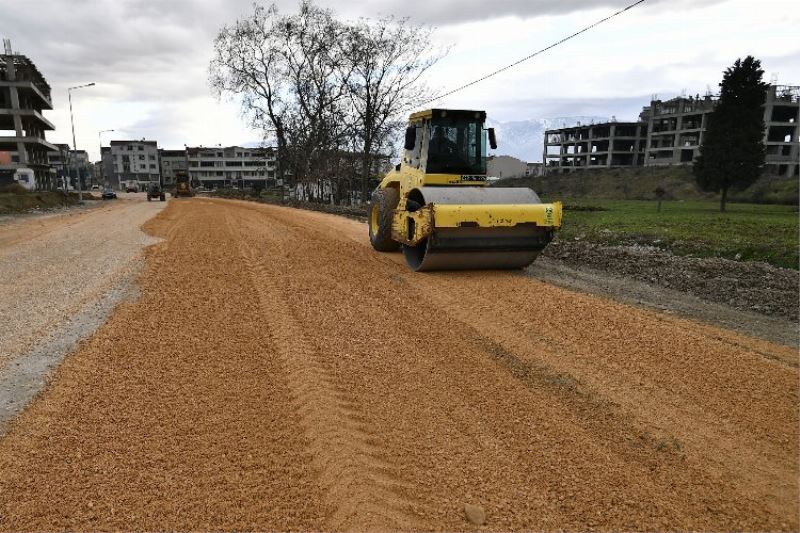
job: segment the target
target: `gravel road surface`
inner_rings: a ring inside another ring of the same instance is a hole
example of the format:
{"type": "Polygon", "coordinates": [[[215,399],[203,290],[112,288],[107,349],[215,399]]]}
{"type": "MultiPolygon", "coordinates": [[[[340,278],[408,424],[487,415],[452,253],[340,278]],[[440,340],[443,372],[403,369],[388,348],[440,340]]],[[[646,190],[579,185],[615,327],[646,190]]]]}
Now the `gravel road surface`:
{"type": "Polygon", "coordinates": [[[372,252],[362,223],[329,215],[250,203],[196,198],[173,202],[144,228],[165,241],[148,248],[137,301],[120,304],[109,320],[60,365],[48,389],[11,423],[0,445],[0,530],[520,530],[798,530],[798,375],[796,350],[737,333],[567,290],[513,272],[410,273],[399,255],[372,252]],[[485,514],[485,525],[469,522],[464,508],[473,516],[485,514]]]}
{"type": "Polygon", "coordinates": [[[88,336],[101,324],[119,301],[128,295],[132,277],[142,264],[142,247],[157,240],[142,232],[139,226],[163,208],[163,204],[146,202],[134,195],[126,195],[126,199],[103,203],[93,202],[92,209],[75,209],[54,214],[27,216],[14,220],[9,218],[0,225],[0,279],[4,280],[0,311],[0,435],[6,420],[15,415],[44,385],[48,369],[59,362],[63,356],[72,351],[79,340],[88,336]]]}
{"type": "Polygon", "coordinates": [[[165,204],[144,202],[141,198],[128,198],[106,203],[100,208],[29,218],[0,225],[0,279],[4,280],[3,297],[0,303],[0,367],[29,349],[39,340],[85,306],[95,302],[129,272],[141,255],[142,248],[155,240],[140,230],[140,226],[159,211],[165,204]]]}

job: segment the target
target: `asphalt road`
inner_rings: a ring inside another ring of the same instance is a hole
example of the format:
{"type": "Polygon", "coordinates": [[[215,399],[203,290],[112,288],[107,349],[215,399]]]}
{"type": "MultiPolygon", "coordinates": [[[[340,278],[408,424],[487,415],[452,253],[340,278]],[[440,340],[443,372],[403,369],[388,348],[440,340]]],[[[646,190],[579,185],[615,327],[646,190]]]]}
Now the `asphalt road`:
{"type": "Polygon", "coordinates": [[[378,254],[370,249],[363,224],[334,216],[250,203],[195,198],[174,200],[144,228],[164,241],[148,248],[137,301],[120,305],[108,321],[59,366],[47,390],[13,421],[0,444],[0,529],[241,530],[787,530],[798,530],[798,369],[795,349],[550,285],[513,272],[410,273],[398,254],[378,254]],[[483,527],[468,522],[464,505],[481,506],[487,518],[483,527]]]}

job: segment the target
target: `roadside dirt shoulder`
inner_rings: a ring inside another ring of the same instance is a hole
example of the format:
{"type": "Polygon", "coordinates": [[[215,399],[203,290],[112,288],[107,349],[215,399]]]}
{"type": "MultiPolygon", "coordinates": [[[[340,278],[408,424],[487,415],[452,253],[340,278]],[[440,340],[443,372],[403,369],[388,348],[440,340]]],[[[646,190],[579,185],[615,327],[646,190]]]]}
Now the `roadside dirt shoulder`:
{"type": "Polygon", "coordinates": [[[0,275],[5,283],[0,305],[0,402],[0,436],[5,427],[46,385],[50,373],[85,338],[91,335],[106,319],[117,305],[134,293],[133,280],[142,265],[142,248],[155,240],[141,232],[140,225],[159,211],[162,206],[122,200],[103,204],[86,209],[77,209],[55,214],[25,216],[0,225],[0,275]]]}
{"type": "Polygon", "coordinates": [[[638,246],[606,246],[583,242],[556,241],[545,250],[545,257],[562,262],[570,267],[589,268],[596,272],[603,271],[617,278],[626,278],[672,290],[686,293],[711,303],[722,304],[745,312],[777,317],[796,323],[800,320],[800,272],[757,262],[742,262],[719,258],[699,258],[676,256],[662,250],[638,246]]]}

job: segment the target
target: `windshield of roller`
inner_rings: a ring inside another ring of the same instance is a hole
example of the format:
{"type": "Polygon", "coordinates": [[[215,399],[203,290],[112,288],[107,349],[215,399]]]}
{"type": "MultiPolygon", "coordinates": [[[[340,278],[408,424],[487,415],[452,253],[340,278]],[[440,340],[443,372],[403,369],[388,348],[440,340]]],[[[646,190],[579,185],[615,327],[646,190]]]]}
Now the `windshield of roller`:
{"type": "Polygon", "coordinates": [[[429,141],[426,170],[429,173],[486,175],[486,158],[484,134],[482,121],[464,118],[435,117],[431,122],[428,134],[429,141]]]}

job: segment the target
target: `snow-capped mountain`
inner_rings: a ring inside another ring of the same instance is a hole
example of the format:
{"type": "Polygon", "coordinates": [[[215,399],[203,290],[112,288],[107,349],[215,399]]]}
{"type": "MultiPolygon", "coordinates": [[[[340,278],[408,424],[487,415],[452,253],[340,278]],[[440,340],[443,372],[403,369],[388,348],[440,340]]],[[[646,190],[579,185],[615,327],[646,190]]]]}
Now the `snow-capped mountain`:
{"type": "Polygon", "coordinates": [[[609,117],[591,116],[573,116],[545,119],[532,119],[517,121],[500,122],[487,118],[487,127],[495,127],[499,149],[489,152],[493,155],[509,155],[527,162],[541,162],[542,158],[544,132],[548,129],[570,127],[579,124],[587,124],[607,121],[609,117]]]}

